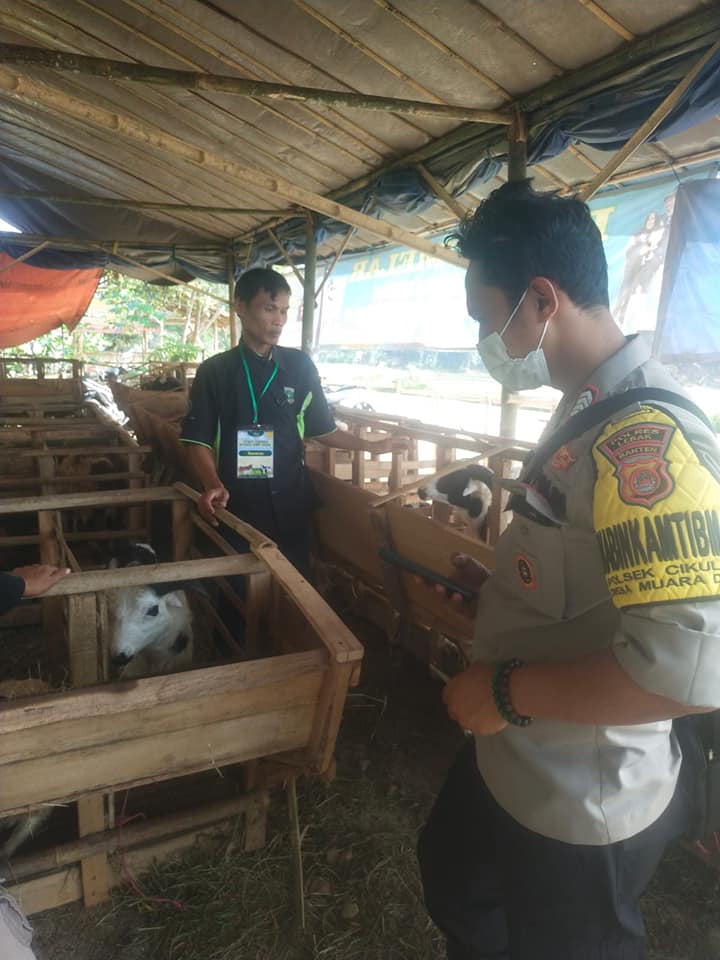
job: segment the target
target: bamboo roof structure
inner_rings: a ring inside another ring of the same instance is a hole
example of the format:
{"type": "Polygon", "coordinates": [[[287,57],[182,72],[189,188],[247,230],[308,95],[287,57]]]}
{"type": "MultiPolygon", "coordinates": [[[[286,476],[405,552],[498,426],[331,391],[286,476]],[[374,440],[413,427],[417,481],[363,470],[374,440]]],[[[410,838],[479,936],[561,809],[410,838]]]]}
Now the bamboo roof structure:
{"type": "MultiPolygon", "coordinates": [[[[260,242],[276,253],[278,241],[292,259],[303,262],[303,247],[285,238],[286,225],[309,211],[338,228],[318,233],[317,257],[328,260],[379,244],[400,243],[460,265],[457,254],[432,241],[507,177],[508,133],[521,117],[523,136],[596,89],[621,85],[640,71],[685,55],[691,65],[711,56],[720,37],[720,4],[701,0],[655,0],[651,5],[625,0],[483,0],[394,0],[0,0],[0,210],[38,243],[45,241],[116,250],[139,243],[233,251],[242,263],[260,242]],[[434,198],[427,204],[404,202],[401,187],[395,204],[369,202],[386,178],[415,177],[434,198]],[[479,183],[477,167],[493,160],[492,176],[479,183]]],[[[537,186],[564,191],[616,188],[626,182],[720,158],[720,122],[716,116],[685,132],[637,145],[608,176],[603,172],[611,154],[584,141],[528,169],[537,186]]]]}

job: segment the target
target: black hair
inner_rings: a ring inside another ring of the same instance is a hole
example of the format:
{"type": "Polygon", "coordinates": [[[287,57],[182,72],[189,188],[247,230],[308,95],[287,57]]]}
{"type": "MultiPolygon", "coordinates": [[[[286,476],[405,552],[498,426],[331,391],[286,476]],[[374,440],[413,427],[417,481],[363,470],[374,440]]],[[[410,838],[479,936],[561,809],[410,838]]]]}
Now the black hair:
{"type": "Polygon", "coordinates": [[[267,292],[270,296],[274,300],[279,293],[285,293],[290,294],[291,288],[283,275],[271,268],[253,268],[242,274],[235,284],[235,300],[239,302],[250,303],[261,290],[267,292]]]}
{"type": "Polygon", "coordinates": [[[483,283],[503,289],[509,301],[516,302],[527,288],[533,277],[542,276],[556,283],[575,304],[581,307],[609,306],[607,264],[600,231],[593,220],[588,206],[576,197],[561,197],[553,193],[537,193],[528,180],[505,184],[492,192],[480,206],[461,223],[456,233],[447,238],[447,242],[455,245],[461,255],[480,266],[483,283]]]}

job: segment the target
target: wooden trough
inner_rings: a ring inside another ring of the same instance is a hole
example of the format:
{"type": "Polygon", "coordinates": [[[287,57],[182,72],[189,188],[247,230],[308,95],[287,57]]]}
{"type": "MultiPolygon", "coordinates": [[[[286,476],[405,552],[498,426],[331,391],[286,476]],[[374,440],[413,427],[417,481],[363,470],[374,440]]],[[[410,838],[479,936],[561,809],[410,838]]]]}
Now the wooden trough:
{"type": "Polygon", "coordinates": [[[217,530],[208,527],[195,511],[196,492],[181,485],[140,491],[61,495],[1,501],[0,514],[53,513],[59,552],[75,572],[54,587],[41,602],[53,605],[66,655],[71,689],[0,704],[0,816],[21,814],[45,804],[76,804],[78,826],[73,835],[57,844],[12,861],[12,890],[29,914],[83,897],[86,904],[101,902],[128,869],[139,870],[153,857],[191,842],[199,830],[242,811],[247,817],[247,844],[262,842],[267,785],[305,773],[332,776],[334,747],[348,687],[357,682],[362,652],[360,644],[322,599],[267,538],[223,510],[222,523],[250,543],[250,553],[237,554],[217,530]],[[244,610],[247,659],[201,665],[183,673],[122,682],[107,682],[109,634],[105,591],[119,587],[204,579],[232,594],[227,577],[246,576],[245,597],[234,602],[244,610]],[[109,502],[163,505],[172,515],[172,561],[151,566],[82,571],[65,539],[58,517],[73,509],[104,504],[109,502]],[[163,815],[125,826],[114,818],[114,795],[148,785],[173,780],[163,815]],[[206,771],[234,770],[244,764],[244,788],[234,794],[177,811],[173,799],[188,792],[194,777],[206,771]]]}

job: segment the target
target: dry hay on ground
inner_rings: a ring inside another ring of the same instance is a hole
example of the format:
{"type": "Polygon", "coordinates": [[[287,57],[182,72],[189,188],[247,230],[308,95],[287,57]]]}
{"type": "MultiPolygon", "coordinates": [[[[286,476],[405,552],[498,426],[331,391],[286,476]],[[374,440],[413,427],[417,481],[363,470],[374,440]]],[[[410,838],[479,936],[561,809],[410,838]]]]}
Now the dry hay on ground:
{"type": "Polygon", "coordinates": [[[242,852],[241,835],[232,835],[207,841],[185,857],[155,868],[143,881],[147,895],[177,899],[185,905],[184,911],[159,910],[132,897],[129,902],[138,909],[141,918],[137,937],[149,956],[171,960],[295,960],[326,957],[335,960],[438,960],[443,955],[439,940],[426,915],[415,867],[416,829],[420,822],[419,807],[397,786],[362,780],[343,780],[332,785],[308,784],[300,798],[303,819],[307,930],[303,935],[295,928],[290,847],[282,804],[275,800],[274,830],[283,829],[263,850],[251,855],[242,852]]]}
{"type": "MultiPolygon", "coordinates": [[[[209,838],[186,856],[156,868],[140,881],[146,894],[180,899],[187,906],[183,912],[143,902],[128,892],[117,895],[112,908],[100,907],[89,914],[74,906],[38,919],[38,960],[442,960],[446,954],[440,937],[430,924],[423,905],[415,856],[416,837],[449,762],[462,739],[445,717],[439,699],[440,687],[412,663],[396,660],[396,654],[373,638],[371,628],[350,624],[368,645],[362,686],[349,700],[339,746],[339,777],[333,784],[305,783],[299,795],[309,924],[305,935],[296,939],[287,816],[281,793],[272,800],[269,846],[255,854],[243,854],[240,836],[232,832],[209,838]]],[[[677,847],[668,854],[643,901],[649,933],[648,960],[720,960],[720,950],[714,940],[720,928],[720,875],[677,847]]]]}

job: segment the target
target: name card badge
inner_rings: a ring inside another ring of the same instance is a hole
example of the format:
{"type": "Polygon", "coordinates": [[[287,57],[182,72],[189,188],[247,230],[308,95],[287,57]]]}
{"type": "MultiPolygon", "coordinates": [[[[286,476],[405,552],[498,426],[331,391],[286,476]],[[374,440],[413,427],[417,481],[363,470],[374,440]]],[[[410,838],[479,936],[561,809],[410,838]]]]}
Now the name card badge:
{"type": "Polygon", "coordinates": [[[238,479],[264,478],[269,479],[273,477],[274,452],[274,430],[260,425],[253,425],[238,430],[237,437],[237,475],[238,479]]]}

